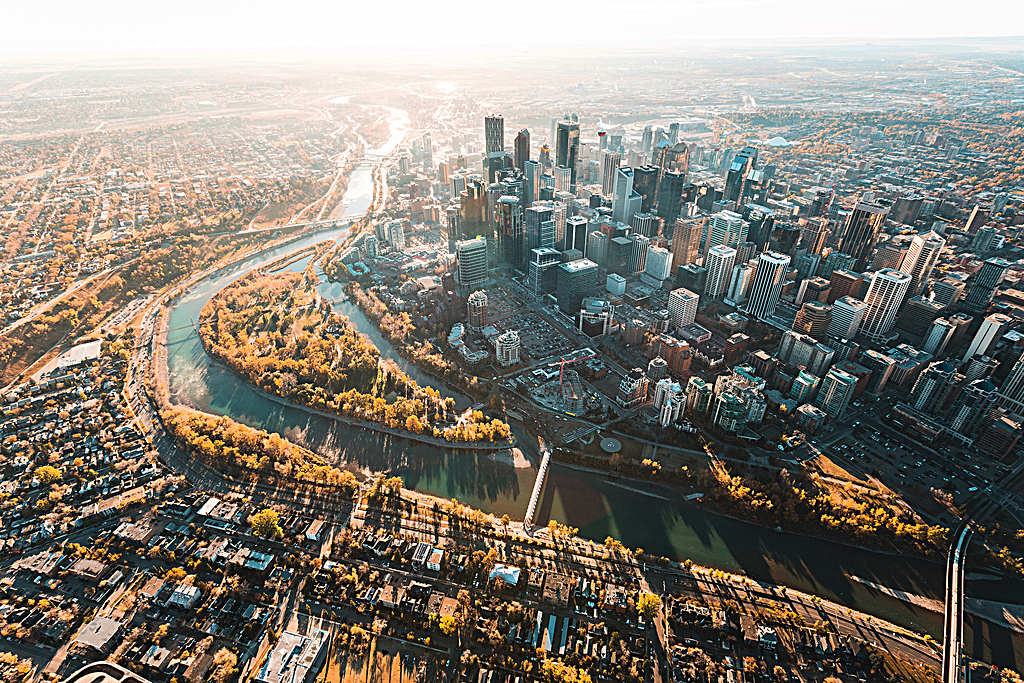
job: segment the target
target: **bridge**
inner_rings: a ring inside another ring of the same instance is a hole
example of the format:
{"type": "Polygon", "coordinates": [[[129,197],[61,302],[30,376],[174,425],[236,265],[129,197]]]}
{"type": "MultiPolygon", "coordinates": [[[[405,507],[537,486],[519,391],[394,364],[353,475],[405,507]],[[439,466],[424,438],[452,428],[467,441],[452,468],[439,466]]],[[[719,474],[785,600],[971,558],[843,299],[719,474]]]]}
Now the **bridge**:
{"type": "Polygon", "coordinates": [[[964,592],[964,566],[968,547],[973,531],[969,523],[964,522],[955,531],[947,560],[946,577],[946,590],[944,614],[944,630],[942,672],[943,683],[961,683],[964,679],[964,665],[962,655],[963,634],[964,592]]]}
{"type": "Polygon", "coordinates": [[[542,457],[533,489],[526,512],[523,525],[525,531],[529,532],[530,527],[534,525],[536,510],[546,479],[551,457],[551,452],[539,438],[542,457]]]}

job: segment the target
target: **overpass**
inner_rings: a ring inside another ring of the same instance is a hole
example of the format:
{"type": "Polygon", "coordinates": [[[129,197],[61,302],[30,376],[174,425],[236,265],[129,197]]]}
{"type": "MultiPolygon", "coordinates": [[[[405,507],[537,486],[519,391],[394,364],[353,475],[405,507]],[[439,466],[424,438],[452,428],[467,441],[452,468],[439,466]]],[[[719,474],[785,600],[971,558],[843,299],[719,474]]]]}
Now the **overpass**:
{"type": "Polygon", "coordinates": [[[942,672],[943,683],[961,683],[965,680],[962,654],[963,636],[964,594],[964,566],[968,547],[973,531],[969,523],[964,522],[955,530],[947,559],[946,578],[946,589],[944,615],[944,630],[942,672]]]}

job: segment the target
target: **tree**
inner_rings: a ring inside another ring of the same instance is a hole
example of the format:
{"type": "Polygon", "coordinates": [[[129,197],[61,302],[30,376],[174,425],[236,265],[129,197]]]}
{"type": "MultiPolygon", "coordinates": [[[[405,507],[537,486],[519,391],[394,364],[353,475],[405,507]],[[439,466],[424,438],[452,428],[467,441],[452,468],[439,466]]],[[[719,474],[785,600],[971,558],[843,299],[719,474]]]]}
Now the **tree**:
{"type": "Polygon", "coordinates": [[[34,476],[41,484],[46,485],[54,484],[62,479],[62,475],[59,469],[50,465],[44,465],[37,468],[34,472],[34,476]]]}
{"type": "Polygon", "coordinates": [[[643,592],[638,598],[636,604],[638,613],[648,621],[653,620],[661,610],[662,604],[660,597],[650,592],[643,592]]]}
{"type": "Polygon", "coordinates": [[[443,615],[439,621],[439,628],[445,635],[450,637],[454,635],[458,628],[458,621],[453,615],[443,615]]]}
{"type": "Polygon", "coordinates": [[[217,683],[222,683],[227,680],[237,672],[237,656],[230,650],[226,648],[221,648],[214,656],[213,662],[214,670],[212,676],[213,680],[217,683]]]}
{"type": "Polygon", "coordinates": [[[251,520],[252,530],[255,535],[265,538],[272,539],[280,539],[283,535],[283,531],[280,525],[278,512],[270,508],[266,508],[254,514],[251,520]]]}

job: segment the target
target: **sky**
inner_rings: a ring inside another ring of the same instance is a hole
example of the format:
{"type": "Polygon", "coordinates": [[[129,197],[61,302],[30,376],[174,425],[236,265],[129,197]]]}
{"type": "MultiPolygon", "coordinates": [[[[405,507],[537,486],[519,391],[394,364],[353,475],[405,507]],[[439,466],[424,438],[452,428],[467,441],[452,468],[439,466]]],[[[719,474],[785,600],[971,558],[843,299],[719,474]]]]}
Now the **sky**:
{"type": "Polygon", "coordinates": [[[761,46],[777,41],[878,40],[900,38],[978,37],[1024,35],[1024,0],[645,0],[517,0],[513,3],[493,0],[159,0],[0,0],[0,54],[20,56],[60,53],[130,53],[161,52],[185,54],[293,50],[331,54],[362,53],[490,51],[508,53],[555,47],[588,46],[607,51],[617,48],[702,48],[710,45],[761,46]]]}

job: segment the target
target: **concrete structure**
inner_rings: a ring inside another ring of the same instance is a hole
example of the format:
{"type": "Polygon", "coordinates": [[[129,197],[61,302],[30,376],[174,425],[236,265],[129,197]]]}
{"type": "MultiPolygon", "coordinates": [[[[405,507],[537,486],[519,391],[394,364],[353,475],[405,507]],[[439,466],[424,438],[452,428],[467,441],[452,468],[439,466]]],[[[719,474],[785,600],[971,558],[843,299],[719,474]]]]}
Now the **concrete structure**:
{"type": "Polygon", "coordinates": [[[867,306],[861,327],[861,333],[874,341],[882,341],[888,337],[895,321],[896,314],[910,286],[910,277],[902,272],[889,269],[883,269],[873,274],[865,301],[867,306]]]}
{"type": "Polygon", "coordinates": [[[754,279],[745,311],[752,317],[762,320],[768,320],[774,313],[778,303],[785,278],[790,262],[790,256],[769,251],[761,254],[758,259],[754,279]]]}
{"type": "Polygon", "coordinates": [[[481,290],[477,290],[470,294],[467,300],[467,325],[476,330],[480,330],[488,325],[488,299],[485,291],[481,290]]]}
{"type": "Polygon", "coordinates": [[[684,288],[677,288],[670,293],[668,301],[668,309],[671,316],[671,322],[674,330],[678,330],[694,322],[696,314],[698,309],[699,297],[696,293],[684,288]]]}
{"type": "Polygon", "coordinates": [[[986,354],[992,344],[1012,322],[1012,318],[1004,314],[996,313],[990,315],[985,318],[975,336],[968,346],[962,359],[963,363],[976,356],[982,356],[986,354]]]}
{"type": "Polygon", "coordinates": [[[487,255],[487,240],[483,237],[478,237],[470,240],[464,240],[456,242],[457,278],[460,285],[467,289],[471,289],[479,287],[486,283],[488,266],[487,255]]]}
{"type": "Polygon", "coordinates": [[[267,657],[265,663],[255,679],[256,683],[312,683],[319,672],[326,657],[330,637],[327,631],[314,629],[307,636],[285,630],[267,657]]]}
{"type": "Polygon", "coordinates": [[[831,368],[823,378],[815,405],[822,410],[833,419],[842,418],[853,396],[857,383],[857,377],[836,368],[831,368]]]}
{"type": "Polygon", "coordinates": [[[709,298],[717,298],[722,296],[729,286],[736,255],[736,249],[723,245],[717,245],[708,250],[704,264],[707,271],[707,277],[704,292],[709,298]]]}
{"type": "Polygon", "coordinates": [[[499,364],[504,367],[508,367],[519,363],[520,359],[520,338],[518,332],[514,330],[507,330],[495,339],[495,356],[499,364]]]}

